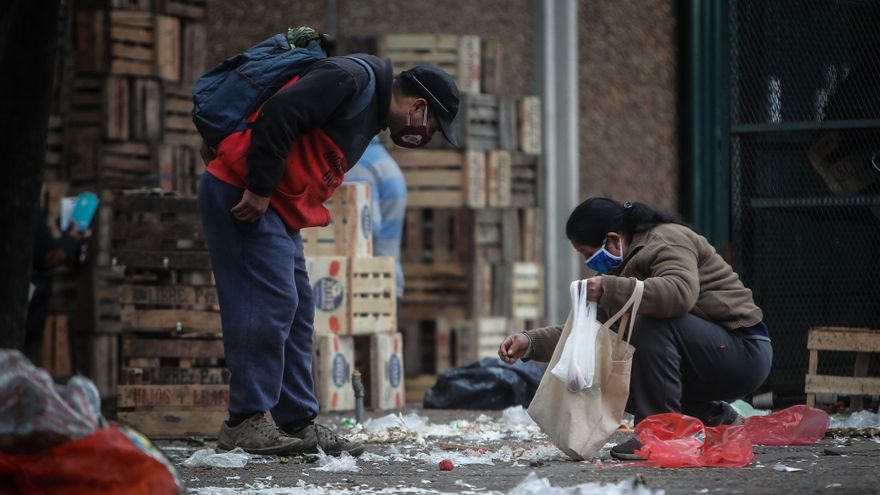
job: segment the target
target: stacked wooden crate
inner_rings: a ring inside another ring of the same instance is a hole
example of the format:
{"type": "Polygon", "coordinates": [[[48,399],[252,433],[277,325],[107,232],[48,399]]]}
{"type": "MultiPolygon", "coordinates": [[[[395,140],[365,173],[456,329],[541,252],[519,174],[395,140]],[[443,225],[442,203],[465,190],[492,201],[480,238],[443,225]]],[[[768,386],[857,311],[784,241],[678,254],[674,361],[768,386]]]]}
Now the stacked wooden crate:
{"type": "Polygon", "coordinates": [[[129,191],[117,195],[113,203],[112,232],[112,253],[118,270],[124,272],[124,279],[115,288],[119,307],[118,336],[120,343],[118,359],[119,382],[116,401],[119,418],[135,426],[149,435],[216,434],[217,427],[225,417],[228,404],[228,373],[225,366],[218,299],[195,198],[177,196],[172,193],[129,191]]]}
{"type": "Polygon", "coordinates": [[[331,223],[326,227],[303,229],[302,234],[315,307],[314,359],[313,364],[315,387],[322,411],[341,411],[354,409],[355,401],[350,372],[356,370],[361,373],[365,389],[365,405],[373,409],[400,409],[404,404],[403,359],[402,338],[397,332],[397,306],[395,260],[389,257],[373,257],[372,234],[371,191],[368,183],[343,184],[326,204],[331,213],[331,223]]]}
{"type": "MultiPolygon", "coordinates": [[[[74,309],[68,310],[70,332],[75,334],[74,367],[92,377],[105,399],[115,395],[119,366],[107,366],[119,359],[120,304],[118,290],[123,275],[115,268],[111,248],[114,238],[114,196],[126,189],[161,186],[182,195],[195,195],[198,178],[204,168],[198,156],[199,137],[189,118],[191,85],[205,70],[205,0],[65,0],[61,2],[60,38],[46,159],[46,177],[51,188],[64,183],[66,196],[90,190],[98,195],[102,203],[91,225],[92,235],[89,248],[90,267],[75,274],[61,273],[54,278],[56,288],[74,287],[55,301],[67,300],[74,309]]],[[[57,212],[49,211],[49,223],[57,221],[57,212]]],[[[52,206],[61,198],[52,197],[52,206]]]]}
{"type": "Polygon", "coordinates": [[[431,374],[487,356],[494,356],[502,337],[543,319],[543,276],[541,240],[540,102],[539,97],[506,95],[501,74],[502,44],[495,40],[481,40],[475,36],[429,35],[384,35],[378,41],[381,56],[393,59],[395,73],[419,64],[434,63],[453,75],[461,92],[459,112],[453,126],[461,147],[453,148],[437,133],[426,149],[408,150],[394,147],[387,135],[382,138],[403,171],[407,184],[408,204],[402,253],[406,283],[401,315],[408,375],[431,374]]]}

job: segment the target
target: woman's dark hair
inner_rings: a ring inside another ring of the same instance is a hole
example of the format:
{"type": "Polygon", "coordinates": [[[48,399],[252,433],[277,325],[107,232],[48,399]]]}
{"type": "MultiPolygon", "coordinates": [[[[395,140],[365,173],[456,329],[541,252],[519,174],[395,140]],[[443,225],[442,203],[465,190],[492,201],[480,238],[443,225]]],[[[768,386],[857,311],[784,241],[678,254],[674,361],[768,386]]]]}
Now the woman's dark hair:
{"type": "Polygon", "coordinates": [[[586,200],[576,207],[569,217],[566,226],[566,234],[569,240],[590,246],[600,246],[605,238],[608,232],[622,232],[628,241],[632,239],[633,234],[649,230],[659,224],[674,223],[692,228],[677,216],[673,214],[656,210],[642,203],[636,202],[632,203],[628,202],[622,204],[610,198],[594,197],[586,200]]]}

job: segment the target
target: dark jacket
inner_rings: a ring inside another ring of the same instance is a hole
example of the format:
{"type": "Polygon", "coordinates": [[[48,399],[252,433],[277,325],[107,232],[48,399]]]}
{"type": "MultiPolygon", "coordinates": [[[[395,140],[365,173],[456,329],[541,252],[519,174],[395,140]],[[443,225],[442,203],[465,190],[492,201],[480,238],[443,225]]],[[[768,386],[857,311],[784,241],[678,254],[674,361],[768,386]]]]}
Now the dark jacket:
{"type": "Polygon", "coordinates": [[[369,104],[356,115],[347,115],[352,105],[368,84],[370,76],[366,69],[357,62],[345,57],[331,57],[317,62],[286,85],[268,100],[249,120],[251,128],[229,136],[219,144],[216,158],[209,164],[208,171],[221,180],[264,196],[271,196],[271,202],[289,228],[296,229],[329,224],[329,213],[322,205],[342,182],[344,173],[356,163],[373,137],[384,128],[390,105],[393,74],[390,61],[366,54],[356,54],[370,65],[376,78],[375,91],[369,104]]]}

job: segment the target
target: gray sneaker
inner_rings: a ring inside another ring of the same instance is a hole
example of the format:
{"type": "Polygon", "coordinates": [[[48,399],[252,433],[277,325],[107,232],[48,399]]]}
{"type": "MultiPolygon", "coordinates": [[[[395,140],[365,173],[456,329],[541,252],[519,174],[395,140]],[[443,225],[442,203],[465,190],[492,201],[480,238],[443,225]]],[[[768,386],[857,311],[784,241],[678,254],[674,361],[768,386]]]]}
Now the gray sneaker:
{"type": "MultiPolygon", "coordinates": [[[[364,453],[364,448],[362,444],[350,441],[340,435],[335,433],[323,425],[312,423],[291,436],[303,439],[303,441],[316,441],[316,443],[326,455],[339,456],[343,452],[348,452],[352,457],[357,457],[364,453]]],[[[313,452],[317,451],[316,447],[313,452]]]]}
{"type": "Polygon", "coordinates": [[[269,422],[265,415],[258,412],[235,427],[230,427],[224,420],[218,436],[218,450],[231,450],[239,446],[248,453],[259,455],[279,455],[303,453],[313,451],[318,442],[313,438],[302,438],[290,436],[281,431],[277,426],[269,422]]]}

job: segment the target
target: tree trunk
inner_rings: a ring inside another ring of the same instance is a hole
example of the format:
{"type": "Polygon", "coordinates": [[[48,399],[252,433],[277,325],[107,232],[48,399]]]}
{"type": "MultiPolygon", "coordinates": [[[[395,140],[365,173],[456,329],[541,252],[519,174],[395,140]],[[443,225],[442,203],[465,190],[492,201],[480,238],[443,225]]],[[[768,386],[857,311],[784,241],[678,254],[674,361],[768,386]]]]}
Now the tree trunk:
{"type": "Polygon", "coordinates": [[[0,160],[3,170],[0,176],[0,266],[0,348],[12,348],[23,349],[36,220],[36,206],[40,191],[47,141],[48,118],[58,35],[59,0],[4,0],[0,18],[0,124],[0,160]]]}

